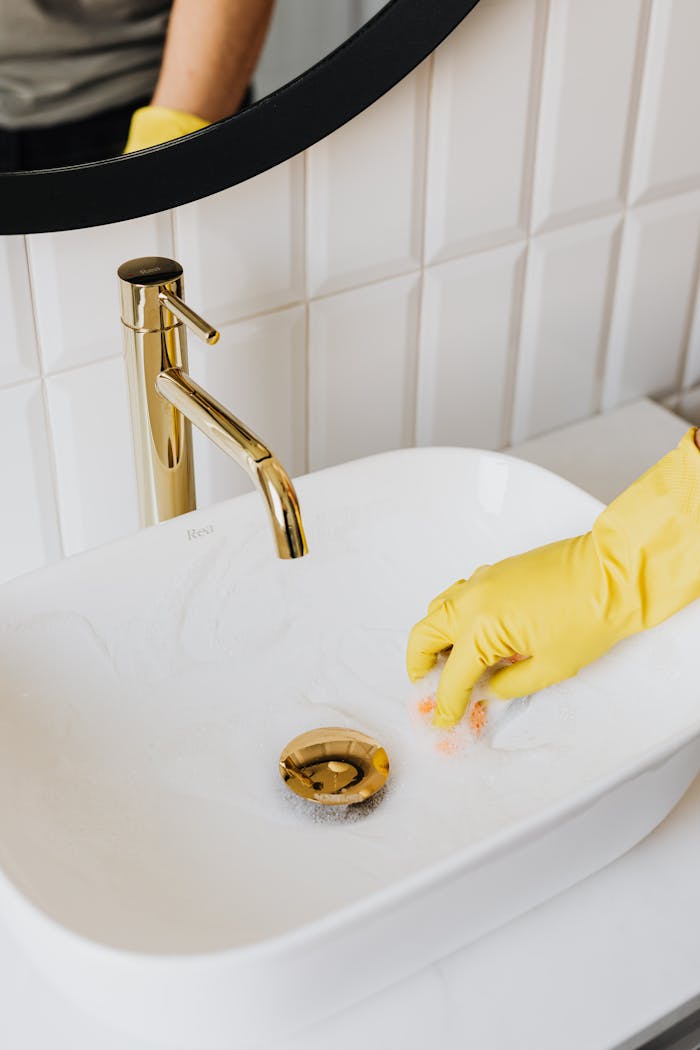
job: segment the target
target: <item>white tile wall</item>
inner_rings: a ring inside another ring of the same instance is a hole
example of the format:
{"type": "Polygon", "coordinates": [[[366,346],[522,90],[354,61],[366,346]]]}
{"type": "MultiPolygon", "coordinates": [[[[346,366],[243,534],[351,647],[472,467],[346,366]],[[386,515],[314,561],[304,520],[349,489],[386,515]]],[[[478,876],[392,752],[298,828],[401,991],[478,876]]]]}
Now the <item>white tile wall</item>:
{"type": "Polygon", "coordinates": [[[37,329],[41,355],[46,371],[52,372],[87,364],[120,353],[122,348],[121,331],[112,321],[119,308],[117,269],[122,262],[139,256],[172,254],[171,224],[166,213],[104,227],[31,236],[27,238],[35,301],[37,329]]]}
{"type": "Polygon", "coordinates": [[[61,552],[51,472],[49,444],[46,436],[44,405],[40,382],[33,381],[10,389],[0,390],[0,443],[4,451],[2,458],[2,511],[0,521],[0,581],[45,564],[59,557],[61,552]]]}
{"type": "Polygon", "coordinates": [[[416,275],[409,275],[315,301],[310,308],[309,354],[310,376],[309,403],[309,453],[311,470],[413,443],[419,279],[416,275]]]}
{"type": "MultiPolygon", "coordinates": [[[[297,306],[222,328],[221,341],[214,348],[192,343],[189,350],[190,373],[210,391],[226,391],[226,396],[238,416],[266,442],[292,475],[305,473],[307,466],[306,443],[306,307],[297,306]]],[[[251,490],[252,486],[244,472],[223,453],[211,447],[209,440],[195,430],[194,444],[198,506],[202,507],[251,490]]]]}
{"type": "Polygon", "coordinates": [[[435,54],[430,116],[427,196],[426,261],[434,262],[516,239],[527,231],[534,126],[539,90],[545,4],[542,0],[483,0],[435,54]]]}
{"type": "Polygon", "coordinates": [[[629,113],[634,91],[638,89],[640,48],[646,32],[646,4],[636,0],[586,0],[558,0],[550,8],[538,133],[532,225],[539,231],[619,207],[623,203],[629,131],[629,113]]]}
{"type": "MultiPolygon", "coordinates": [[[[0,376],[0,430],[14,455],[0,464],[0,483],[7,500],[0,517],[0,575],[12,575],[132,530],[137,521],[115,272],[120,262],[140,254],[174,254],[185,266],[188,299],[225,333],[215,349],[190,345],[191,371],[268,441],[293,473],[417,441],[500,447],[642,395],[668,396],[689,405],[700,380],[700,62],[700,2],[693,0],[484,0],[428,61],[365,113],[304,154],[253,180],[177,211],[94,230],[0,239],[0,302],[3,348],[0,376]]],[[[197,441],[198,489],[202,505],[245,489],[245,479],[214,449],[197,441]]]]}
{"type": "Polygon", "coordinates": [[[415,203],[423,201],[429,62],[425,64],[410,77],[349,124],[310,149],[307,156],[307,214],[308,286],[310,295],[318,295],[411,271],[421,265],[423,209],[415,203]],[[369,154],[382,158],[378,165],[357,164],[357,157],[369,154]]]}
{"type": "Polygon", "coordinates": [[[420,445],[471,445],[496,449],[506,443],[509,402],[509,374],[512,365],[525,251],[524,241],[513,245],[442,264],[426,271],[424,279],[417,416],[417,440],[420,445]]]}
{"type": "Polygon", "coordinates": [[[634,175],[632,182],[632,199],[636,201],[698,186],[700,182],[700,92],[698,88],[698,43],[700,39],[700,4],[695,0],[652,0],[650,36],[644,76],[636,145],[634,175]]]}
{"type": "Polygon", "coordinates": [[[576,225],[532,240],[529,252],[517,375],[512,440],[518,442],[592,414],[598,405],[604,343],[608,327],[612,265],[616,257],[621,221],[617,215],[576,225]]]}
{"type": "Polygon", "coordinates": [[[112,358],[81,369],[71,370],[50,377],[47,382],[49,412],[55,455],[61,528],[65,553],[69,555],[111,540],[138,528],[138,517],[125,369],[122,358],[112,358]]]}
{"type": "Polygon", "coordinates": [[[0,377],[0,387],[22,381],[38,375],[39,369],[36,346],[34,321],[25,243],[22,237],[0,238],[0,314],[3,330],[3,365],[0,377]]]}
{"type": "Polygon", "coordinates": [[[303,158],[295,158],[247,182],[177,210],[174,215],[176,256],[185,269],[187,295],[198,311],[211,315],[218,326],[255,314],[275,309],[302,300],[304,296],[304,245],[303,158]]]}
{"type": "Polygon", "coordinates": [[[667,394],[678,387],[682,376],[684,355],[688,344],[698,281],[698,252],[700,232],[700,192],[676,196],[634,209],[626,216],[608,352],[608,368],[605,382],[604,405],[608,408],[646,393],[667,394]]]}

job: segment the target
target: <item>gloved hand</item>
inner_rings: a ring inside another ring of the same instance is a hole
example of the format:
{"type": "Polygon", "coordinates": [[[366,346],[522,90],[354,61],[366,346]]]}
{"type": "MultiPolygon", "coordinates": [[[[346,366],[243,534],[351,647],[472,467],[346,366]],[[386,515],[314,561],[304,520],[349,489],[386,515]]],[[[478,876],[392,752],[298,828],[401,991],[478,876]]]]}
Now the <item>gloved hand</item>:
{"type": "Polygon", "coordinates": [[[123,152],[126,154],[145,149],[183,136],[208,126],[210,122],[194,115],[160,106],[146,106],[136,110],[132,117],[127,142],[123,152]]]}
{"type": "Polygon", "coordinates": [[[460,580],[434,599],[425,618],[412,629],[408,644],[406,669],[414,682],[434,666],[438,652],[452,648],[439,680],[434,726],[450,727],[460,720],[468,707],[472,686],[483,671],[505,657],[527,657],[495,672],[488,686],[502,700],[526,695],[571,676],[626,636],[657,624],[700,595],[700,454],[691,429],[676,447],[630,486],[600,514],[589,533],[542,547],[477,569],[468,581],[460,580]]]}

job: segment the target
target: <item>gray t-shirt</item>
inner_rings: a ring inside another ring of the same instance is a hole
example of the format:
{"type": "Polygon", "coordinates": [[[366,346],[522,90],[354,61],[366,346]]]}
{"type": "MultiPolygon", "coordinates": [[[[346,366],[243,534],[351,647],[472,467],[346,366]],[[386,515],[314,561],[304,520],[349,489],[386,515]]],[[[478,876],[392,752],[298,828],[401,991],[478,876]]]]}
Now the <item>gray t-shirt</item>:
{"type": "Polygon", "coordinates": [[[157,79],[172,0],[0,0],[0,128],[13,129],[48,126],[89,117],[107,109],[150,97],[157,79]]]}

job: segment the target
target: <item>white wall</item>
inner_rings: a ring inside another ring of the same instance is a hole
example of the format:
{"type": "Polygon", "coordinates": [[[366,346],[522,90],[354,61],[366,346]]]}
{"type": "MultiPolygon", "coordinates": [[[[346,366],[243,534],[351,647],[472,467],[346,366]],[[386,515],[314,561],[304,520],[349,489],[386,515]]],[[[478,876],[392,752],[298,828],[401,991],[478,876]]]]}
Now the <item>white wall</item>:
{"type": "MultiPolygon", "coordinates": [[[[4,365],[0,379],[1,492],[0,577],[8,577],[136,529],[137,520],[115,271],[122,260],[142,254],[171,254],[185,265],[188,300],[224,331],[216,349],[190,342],[191,371],[265,438],[293,473],[416,442],[500,447],[644,394],[667,396],[700,382],[700,310],[698,300],[700,204],[700,65],[696,59],[700,14],[699,0],[484,0],[432,58],[372,108],[302,156],[227,192],[170,213],[88,231],[0,239],[0,300],[4,365]]],[[[246,490],[246,479],[221,454],[198,443],[200,505],[246,490]]]]}

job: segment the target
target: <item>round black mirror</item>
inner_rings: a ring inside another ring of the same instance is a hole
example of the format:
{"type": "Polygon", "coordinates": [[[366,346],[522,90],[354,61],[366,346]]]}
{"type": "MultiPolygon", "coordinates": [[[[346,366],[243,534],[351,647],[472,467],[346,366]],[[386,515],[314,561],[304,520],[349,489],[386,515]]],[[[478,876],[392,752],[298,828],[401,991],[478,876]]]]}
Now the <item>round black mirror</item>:
{"type": "Polygon", "coordinates": [[[477,4],[476,0],[390,0],[335,50],[293,79],[232,116],[193,133],[143,151],[65,167],[22,171],[6,170],[0,173],[0,234],[9,235],[91,227],[149,214],[197,200],[246,180],[290,158],[331,133],[375,101],[418,65],[477,4]]]}

